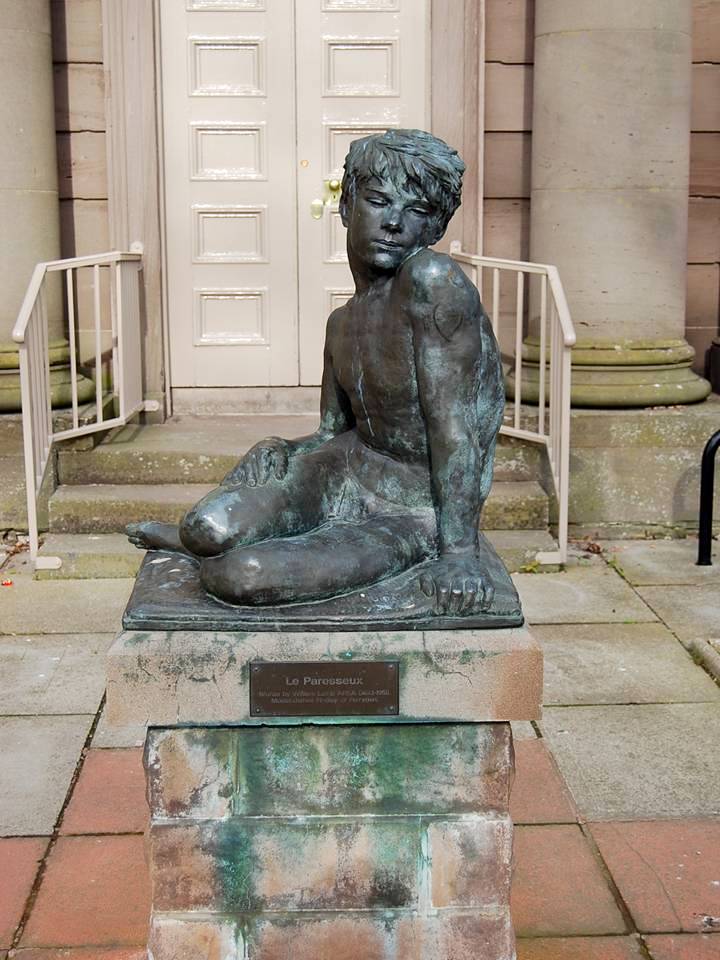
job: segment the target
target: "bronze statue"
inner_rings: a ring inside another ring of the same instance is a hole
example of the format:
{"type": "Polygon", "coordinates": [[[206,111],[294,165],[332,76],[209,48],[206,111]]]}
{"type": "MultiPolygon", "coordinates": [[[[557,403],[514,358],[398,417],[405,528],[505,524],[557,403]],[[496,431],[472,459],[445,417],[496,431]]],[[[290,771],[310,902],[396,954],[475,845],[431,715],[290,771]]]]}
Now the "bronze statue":
{"type": "Polygon", "coordinates": [[[504,392],[498,346],[475,287],[451,258],[428,248],[439,241],[459,204],[464,165],[457,152],[432,135],[418,130],[392,130],[352,142],[345,164],[339,212],[347,229],[348,257],[356,288],[353,297],[329,316],[326,333],[319,428],[311,435],[292,440],[271,437],[255,445],[217,487],[190,510],[178,527],[149,521],[128,527],[129,539],[142,549],[178,551],[196,559],[203,589],[223,602],[244,607],[301,604],[349,595],[376,583],[402,583],[404,590],[419,588],[425,615],[468,618],[492,607],[495,581],[488,571],[492,550],[478,532],[480,512],[491,486],[495,445],[503,414],[504,392]]]}

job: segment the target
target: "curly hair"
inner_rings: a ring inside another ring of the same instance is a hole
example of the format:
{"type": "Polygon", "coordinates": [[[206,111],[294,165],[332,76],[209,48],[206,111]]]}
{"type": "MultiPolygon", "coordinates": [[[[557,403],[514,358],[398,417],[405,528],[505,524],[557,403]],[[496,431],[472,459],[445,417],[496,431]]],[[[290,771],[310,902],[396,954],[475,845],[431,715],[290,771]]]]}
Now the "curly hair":
{"type": "Polygon", "coordinates": [[[389,129],[385,132],[368,136],[352,142],[345,160],[340,203],[340,212],[344,219],[354,201],[357,185],[373,179],[387,180],[408,192],[426,200],[435,208],[437,225],[435,243],[442,236],[461,199],[462,181],[465,165],[457,152],[440,139],[424,131],[409,129],[389,129]]]}

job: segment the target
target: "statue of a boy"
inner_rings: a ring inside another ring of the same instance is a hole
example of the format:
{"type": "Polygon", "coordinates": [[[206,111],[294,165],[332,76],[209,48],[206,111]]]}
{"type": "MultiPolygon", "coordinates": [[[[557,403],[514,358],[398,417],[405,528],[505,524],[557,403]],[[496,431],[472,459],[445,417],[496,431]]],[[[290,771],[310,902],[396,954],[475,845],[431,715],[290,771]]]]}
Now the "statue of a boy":
{"type": "Polygon", "coordinates": [[[199,559],[202,586],[217,598],[236,605],[273,605],[333,597],[372,584],[419,565],[419,586],[435,613],[458,617],[486,610],[494,592],[479,555],[478,520],[491,485],[495,444],[502,418],[504,395],[498,347],[476,289],[452,259],[427,248],[441,239],[460,199],[464,162],[443,141],[418,130],[392,130],[352,142],[345,164],[339,213],[347,230],[348,257],[356,287],[353,297],[330,315],[326,330],[320,425],[314,434],[293,440],[271,437],[254,446],[219,485],[190,510],[178,527],[152,522],[133,525],[128,531],[131,540],[142,548],[180,550],[199,559]]]}

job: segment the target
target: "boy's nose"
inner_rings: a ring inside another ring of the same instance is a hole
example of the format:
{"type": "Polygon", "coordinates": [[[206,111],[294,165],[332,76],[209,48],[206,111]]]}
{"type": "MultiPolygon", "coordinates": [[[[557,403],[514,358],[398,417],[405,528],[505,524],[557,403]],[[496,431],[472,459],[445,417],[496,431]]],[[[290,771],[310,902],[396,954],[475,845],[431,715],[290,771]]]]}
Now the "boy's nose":
{"type": "Polygon", "coordinates": [[[402,230],[402,211],[400,207],[393,205],[386,208],[382,224],[385,229],[395,232],[402,230]]]}

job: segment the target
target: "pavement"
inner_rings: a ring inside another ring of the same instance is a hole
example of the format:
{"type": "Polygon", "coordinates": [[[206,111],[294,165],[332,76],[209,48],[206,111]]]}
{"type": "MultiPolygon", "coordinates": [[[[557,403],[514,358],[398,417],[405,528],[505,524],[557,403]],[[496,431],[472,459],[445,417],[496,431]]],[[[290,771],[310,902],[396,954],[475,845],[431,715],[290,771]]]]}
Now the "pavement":
{"type": "MultiPolygon", "coordinates": [[[[720,690],[711,675],[720,649],[720,549],[711,568],[695,567],[696,540],[592,542],[576,546],[565,573],[515,575],[530,626],[545,645],[546,679],[542,722],[515,724],[517,771],[511,812],[516,824],[513,911],[520,960],[718,960],[720,951],[720,690]]],[[[0,960],[141,960],[151,904],[142,837],[147,819],[141,745],[120,747],[103,720],[104,660],[132,585],[132,580],[33,581],[23,554],[1,556],[0,610],[0,960]]]]}

